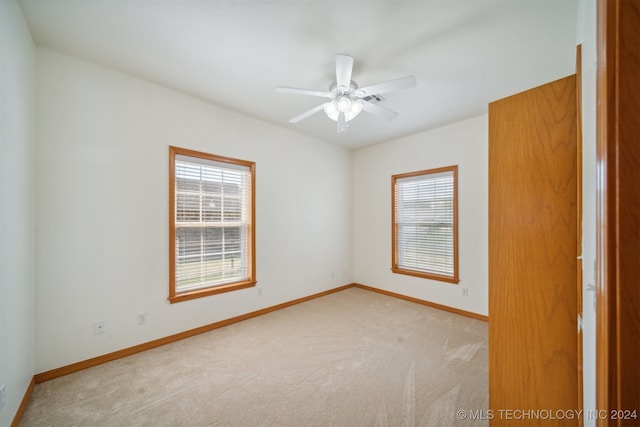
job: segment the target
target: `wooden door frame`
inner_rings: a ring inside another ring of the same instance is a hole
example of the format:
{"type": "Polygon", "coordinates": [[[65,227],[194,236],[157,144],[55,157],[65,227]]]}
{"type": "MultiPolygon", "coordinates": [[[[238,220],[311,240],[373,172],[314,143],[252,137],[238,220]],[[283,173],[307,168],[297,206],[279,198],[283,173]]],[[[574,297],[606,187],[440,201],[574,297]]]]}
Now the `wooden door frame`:
{"type": "Polygon", "coordinates": [[[635,425],[640,421],[640,365],[638,361],[640,347],[638,314],[640,310],[640,205],[640,119],[640,3],[636,0],[598,0],[597,21],[598,76],[597,81],[597,178],[596,186],[597,202],[597,261],[596,392],[597,409],[606,411],[606,418],[598,416],[598,426],[612,426],[635,425]],[[611,410],[637,410],[638,420],[611,420],[611,410]]]}

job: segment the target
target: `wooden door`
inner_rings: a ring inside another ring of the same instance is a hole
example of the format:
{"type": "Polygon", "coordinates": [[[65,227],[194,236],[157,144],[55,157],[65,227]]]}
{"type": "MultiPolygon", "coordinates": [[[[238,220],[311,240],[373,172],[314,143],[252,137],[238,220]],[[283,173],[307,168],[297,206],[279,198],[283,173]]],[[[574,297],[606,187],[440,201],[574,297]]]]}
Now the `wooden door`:
{"type": "Polygon", "coordinates": [[[576,77],[571,76],[489,104],[489,404],[493,417],[490,425],[577,425],[577,420],[554,416],[545,416],[547,412],[573,410],[582,406],[578,396],[577,305],[577,174],[576,77]],[[528,412],[511,412],[507,410],[532,411],[528,412]]]}

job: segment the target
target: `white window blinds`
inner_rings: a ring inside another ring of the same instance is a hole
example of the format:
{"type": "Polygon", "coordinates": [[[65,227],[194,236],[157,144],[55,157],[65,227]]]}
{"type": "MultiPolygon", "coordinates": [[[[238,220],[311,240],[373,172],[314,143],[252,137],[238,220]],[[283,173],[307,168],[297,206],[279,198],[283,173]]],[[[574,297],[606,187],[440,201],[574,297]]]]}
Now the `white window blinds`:
{"type": "Polygon", "coordinates": [[[457,282],[456,213],[456,177],[457,167],[393,176],[394,206],[393,216],[394,228],[394,254],[393,267],[396,272],[413,272],[427,276],[445,277],[457,282]]]}
{"type": "Polygon", "coordinates": [[[247,241],[249,230],[249,207],[252,181],[250,168],[241,165],[182,155],[175,155],[175,202],[175,293],[249,280],[250,276],[247,241]]]}

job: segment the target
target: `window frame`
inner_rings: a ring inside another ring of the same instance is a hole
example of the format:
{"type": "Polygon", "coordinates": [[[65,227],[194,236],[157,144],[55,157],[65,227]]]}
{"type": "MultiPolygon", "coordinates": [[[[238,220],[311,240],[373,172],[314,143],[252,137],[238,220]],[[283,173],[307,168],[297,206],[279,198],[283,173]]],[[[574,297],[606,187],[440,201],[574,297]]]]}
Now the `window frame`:
{"type": "Polygon", "coordinates": [[[392,213],[391,223],[392,227],[392,272],[407,275],[456,284],[460,283],[459,274],[458,235],[458,165],[442,167],[400,174],[392,175],[391,183],[392,213]],[[421,176],[441,174],[439,173],[451,172],[453,176],[453,248],[452,252],[453,258],[453,273],[451,276],[430,272],[405,268],[399,266],[398,225],[396,222],[396,187],[398,181],[407,178],[412,178],[421,176]]]}
{"type": "Polygon", "coordinates": [[[173,146],[169,146],[169,295],[168,299],[170,304],[251,287],[256,286],[255,247],[255,162],[241,160],[173,146]],[[233,165],[239,165],[247,168],[250,175],[250,190],[247,199],[247,212],[245,254],[247,265],[248,278],[241,281],[219,284],[181,292],[176,292],[176,184],[176,159],[178,155],[233,165]]]}

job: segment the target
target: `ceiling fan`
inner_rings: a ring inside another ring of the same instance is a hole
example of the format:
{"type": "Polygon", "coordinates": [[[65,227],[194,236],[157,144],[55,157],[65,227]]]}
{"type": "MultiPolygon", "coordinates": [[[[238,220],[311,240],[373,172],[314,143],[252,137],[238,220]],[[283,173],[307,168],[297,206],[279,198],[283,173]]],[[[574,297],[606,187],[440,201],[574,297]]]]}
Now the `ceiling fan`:
{"type": "Polygon", "coordinates": [[[276,92],[316,96],[326,98],[330,100],[289,120],[290,123],[296,123],[318,112],[323,110],[330,119],[337,122],[337,133],[344,133],[348,128],[348,122],[358,116],[362,110],[379,117],[392,120],[397,117],[398,113],[389,109],[382,107],[371,101],[381,99],[376,95],[407,88],[412,88],[416,86],[416,80],[414,76],[408,76],[360,88],[352,79],[353,59],[350,55],[339,54],[335,55],[336,81],[330,86],[328,91],[322,91],[285,87],[277,87],[276,92]]]}

